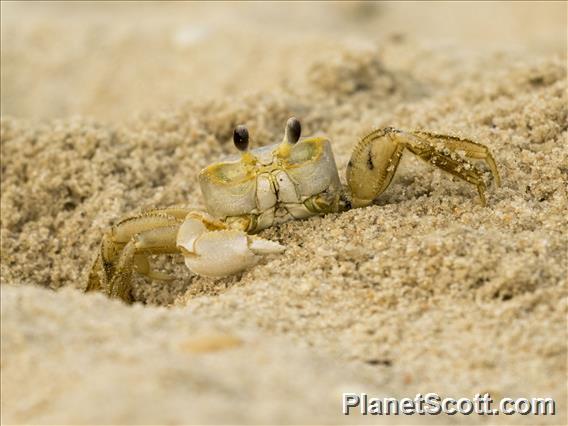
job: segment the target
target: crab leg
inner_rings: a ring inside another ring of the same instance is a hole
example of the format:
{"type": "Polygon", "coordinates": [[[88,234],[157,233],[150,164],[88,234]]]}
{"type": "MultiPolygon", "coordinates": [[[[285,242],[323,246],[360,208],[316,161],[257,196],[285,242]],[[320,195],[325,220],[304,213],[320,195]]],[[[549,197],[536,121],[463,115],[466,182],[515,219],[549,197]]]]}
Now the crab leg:
{"type": "Polygon", "coordinates": [[[449,150],[452,153],[457,153],[462,150],[464,155],[467,159],[481,160],[485,161],[491,171],[497,187],[500,186],[501,182],[499,173],[494,159],[489,149],[484,145],[467,139],[459,138],[454,136],[442,135],[421,131],[416,131],[411,133],[426,142],[430,147],[434,147],[440,150],[440,148],[449,150]]]}
{"type": "Polygon", "coordinates": [[[135,258],[142,254],[146,255],[155,254],[171,254],[178,253],[176,246],[176,236],[180,225],[174,225],[147,230],[134,235],[124,247],[116,264],[116,268],[114,274],[110,280],[108,294],[112,297],[117,297],[127,301],[131,301],[131,284],[132,272],[135,262],[135,258]]]}
{"type": "Polygon", "coordinates": [[[347,169],[347,179],[352,197],[352,203],[355,208],[371,204],[374,199],[387,189],[397,169],[404,151],[408,150],[423,160],[477,187],[482,205],[486,204],[484,193],[486,187],[483,178],[483,174],[474,167],[472,160],[484,160],[492,172],[496,184],[500,185],[500,179],[494,159],[487,147],[472,141],[455,137],[424,132],[405,132],[390,128],[386,128],[372,132],[361,139],[354,151],[347,169]]]}
{"type": "Polygon", "coordinates": [[[173,279],[174,278],[169,275],[152,269],[149,262],[147,255],[143,254],[139,254],[135,256],[133,262],[137,272],[138,272],[152,279],[166,281],[173,279]]]}
{"type": "Polygon", "coordinates": [[[171,234],[173,229],[177,230],[182,221],[180,217],[186,216],[189,209],[176,207],[150,211],[122,220],[103,236],[99,253],[91,269],[86,291],[93,291],[102,289],[110,294],[115,292],[114,288],[120,288],[124,286],[119,283],[120,277],[131,273],[132,266],[136,266],[141,272],[151,277],[165,279],[164,275],[150,270],[146,256],[150,254],[165,253],[176,253],[175,240],[175,233],[171,234]]]}

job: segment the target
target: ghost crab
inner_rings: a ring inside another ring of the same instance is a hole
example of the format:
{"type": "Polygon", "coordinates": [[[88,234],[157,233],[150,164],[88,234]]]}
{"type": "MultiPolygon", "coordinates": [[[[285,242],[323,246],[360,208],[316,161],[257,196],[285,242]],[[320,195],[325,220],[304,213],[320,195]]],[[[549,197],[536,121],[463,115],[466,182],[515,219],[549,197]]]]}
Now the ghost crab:
{"type": "Polygon", "coordinates": [[[104,235],[97,258],[90,272],[87,291],[102,290],[112,297],[118,297],[128,302],[132,301],[130,283],[133,269],[154,279],[169,279],[165,274],[150,269],[148,255],[180,253],[184,256],[186,266],[193,272],[201,275],[217,277],[239,272],[255,264],[260,255],[279,253],[285,249],[282,245],[253,235],[262,229],[291,220],[300,219],[369,205],[390,185],[404,151],[411,152],[423,160],[477,187],[482,206],[486,204],[484,193],[486,188],[482,172],[474,167],[473,160],[483,160],[488,165],[496,184],[500,183],[498,171],[492,155],[486,146],[466,139],[420,131],[407,132],[391,128],[375,130],[362,138],[355,147],[346,172],[347,187],[341,184],[329,139],[322,137],[311,137],[300,140],[301,126],[298,120],[292,116],[287,122],[282,142],[272,145],[249,150],[249,133],[245,126],[236,126],[233,136],[234,144],[241,153],[239,158],[212,164],[201,171],[199,181],[208,212],[194,211],[188,208],[176,207],[152,210],[121,220],[104,235]]]}

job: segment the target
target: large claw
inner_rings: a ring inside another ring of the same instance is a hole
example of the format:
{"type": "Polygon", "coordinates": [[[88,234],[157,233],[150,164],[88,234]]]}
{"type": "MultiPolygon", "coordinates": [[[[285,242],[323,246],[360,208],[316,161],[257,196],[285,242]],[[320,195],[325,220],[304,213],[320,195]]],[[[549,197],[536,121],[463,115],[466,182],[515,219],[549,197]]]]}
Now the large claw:
{"type": "Polygon", "coordinates": [[[286,248],[278,243],[247,234],[242,231],[230,229],[223,223],[215,220],[205,215],[189,214],[177,233],[177,245],[184,256],[186,266],[193,272],[203,276],[218,277],[236,273],[256,264],[259,259],[259,255],[275,253],[281,253],[286,248]]]}

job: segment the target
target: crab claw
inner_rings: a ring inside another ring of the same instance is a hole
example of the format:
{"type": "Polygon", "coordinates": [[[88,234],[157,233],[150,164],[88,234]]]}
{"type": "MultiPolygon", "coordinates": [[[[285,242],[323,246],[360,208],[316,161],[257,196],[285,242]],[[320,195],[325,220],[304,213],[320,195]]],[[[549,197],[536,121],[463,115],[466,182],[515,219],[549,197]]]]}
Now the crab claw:
{"type": "Polygon", "coordinates": [[[177,244],[185,258],[185,264],[191,271],[200,275],[212,277],[220,277],[240,272],[257,263],[260,255],[284,252],[285,247],[277,243],[248,234],[242,231],[227,228],[211,230],[200,220],[194,216],[186,218],[179,230],[177,236],[177,244]]]}

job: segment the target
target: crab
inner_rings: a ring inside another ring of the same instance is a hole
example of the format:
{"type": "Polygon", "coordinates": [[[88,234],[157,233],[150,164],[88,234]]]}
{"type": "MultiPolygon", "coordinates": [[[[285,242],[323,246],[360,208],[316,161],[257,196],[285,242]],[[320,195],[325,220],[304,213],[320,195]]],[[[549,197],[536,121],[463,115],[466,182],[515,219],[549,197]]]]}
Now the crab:
{"type": "Polygon", "coordinates": [[[375,130],[362,137],[356,145],[346,169],[346,186],[341,183],[329,138],[315,136],[301,139],[301,123],[293,116],[286,123],[283,140],[279,143],[249,150],[249,132],[244,125],[237,126],[233,133],[233,141],[240,153],[239,157],[212,164],[200,171],[199,182],[208,212],[182,207],[173,207],[146,211],[119,221],[103,236],[99,252],[89,274],[87,291],[101,290],[112,296],[132,303],[131,283],[133,270],[152,279],[167,280],[171,277],[150,267],[148,255],[181,253],[189,270],[203,276],[220,277],[240,272],[256,264],[262,256],[284,252],[285,247],[278,243],[254,235],[263,229],[289,221],[369,206],[390,185],[404,152],[408,152],[476,187],[482,204],[486,206],[484,173],[473,165],[475,160],[485,161],[497,186],[501,183],[494,158],[486,146],[466,139],[423,131],[405,131],[389,128],[375,130]]]}

